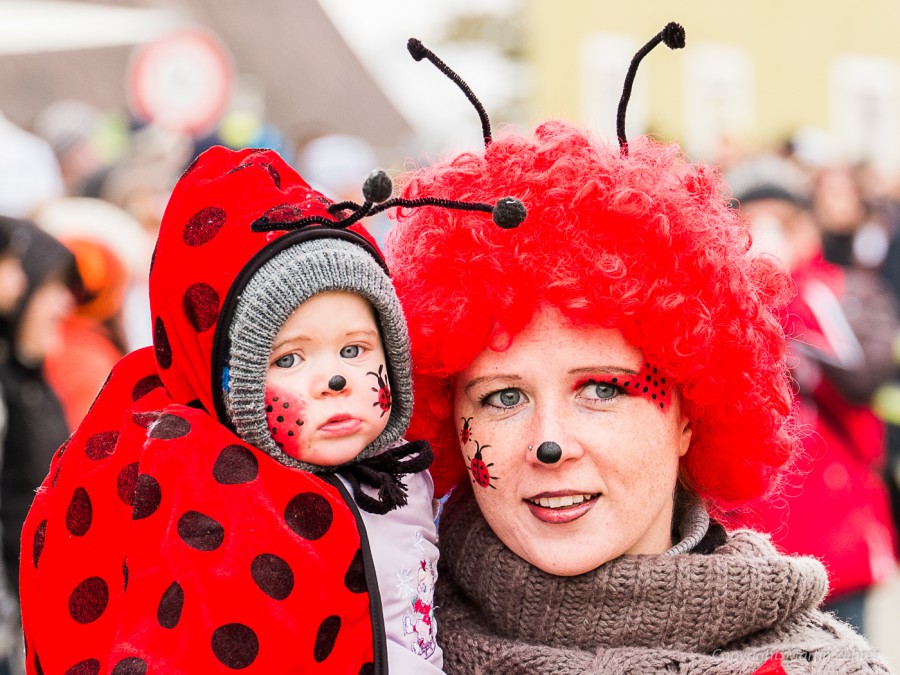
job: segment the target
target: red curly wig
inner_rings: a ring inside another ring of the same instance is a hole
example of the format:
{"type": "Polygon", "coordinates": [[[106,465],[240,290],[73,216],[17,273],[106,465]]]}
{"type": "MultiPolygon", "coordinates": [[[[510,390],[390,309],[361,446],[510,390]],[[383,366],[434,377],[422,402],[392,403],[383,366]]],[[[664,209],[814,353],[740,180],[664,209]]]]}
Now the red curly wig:
{"type": "Polygon", "coordinates": [[[409,437],[429,439],[437,456],[433,471],[439,495],[465,477],[451,405],[452,379],[485,349],[504,350],[543,305],[555,307],[576,325],[615,327],[657,367],[677,382],[693,432],[691,446],[681,465],[682,480],[718,511],[763,495],[796,446],[791,420],[792,397],[785,359],[785,340],[776,311],[790,299],[789,275],[770,260],[750,257],[748,226],[727,203],[718,171],[707,166],[688,163],[677,146],[658,143],[646,137],[630,141],[628,155],[563,122],[546,122],[536,129],[533,140],[512,133],[495,139],[482,156],[470,152],[407,174],[403,195],[407,198],[433,196],[488,203],[508,194],[524,201],[529,215],[516,230],[501,230],[486,215],[428,207],[400,212],[387,243],[388,258],[411,333],[416,402],[409,437]]]}

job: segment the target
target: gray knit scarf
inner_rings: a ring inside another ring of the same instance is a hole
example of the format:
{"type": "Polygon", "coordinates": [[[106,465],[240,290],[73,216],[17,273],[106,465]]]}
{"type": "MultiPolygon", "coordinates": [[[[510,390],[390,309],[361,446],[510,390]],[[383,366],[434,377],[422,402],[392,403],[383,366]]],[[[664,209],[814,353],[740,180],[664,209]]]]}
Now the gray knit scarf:
{"type": "Polygon", "coordinates": [[[889,673],[883,661],[852,629],[816,609],[828,589],[824,567],[814,559],[780,556],[764,536],[748,531],[736,531],[709,554],[692,552],[709,529],[709,517],[698,503],[678,511],[680,542],[664,555],[625,555],[585,574],[572,577],[552,576],[530,565],[502,545],[483,518],[469,490],[450,502],[440,520],[441,560],[436,602],[439,631],[446,673],[537,674],[708,673],[751,674],[776,653],[781,653],[786,673],[889,673]]]}

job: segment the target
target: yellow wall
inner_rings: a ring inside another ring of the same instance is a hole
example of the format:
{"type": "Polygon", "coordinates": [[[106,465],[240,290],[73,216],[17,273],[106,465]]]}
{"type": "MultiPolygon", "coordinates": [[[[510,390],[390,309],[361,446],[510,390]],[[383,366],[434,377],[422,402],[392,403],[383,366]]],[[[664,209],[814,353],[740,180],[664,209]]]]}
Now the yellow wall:
{"type": "MultiPolygon", "coordinates": [[[[673,19],[687,28],[687,49],[697,43],[719,43],[739,45],[749,50],[754,64],[755,125],[748,142],[772,143],[783,139],[789,131],[801,125],[829,126],[828,66],[837,54],[858,53],[900,59],[900,3],[888,0],[861,0],[830,3],[819,0],[687,0],[639,0],[612,2],[600,0],[526,0],[528,57],[535,69],[531,121],[554,116],[579,120],[579,49],[584,38],[597,31],[626,33],[642,44],[673,19]]],[[[661,44],[644,61],[637,77],[648,77],[650,127],[664,137],[680,140],[684,131],[682,89],[683,52],[671,52],[661,44]]]]}

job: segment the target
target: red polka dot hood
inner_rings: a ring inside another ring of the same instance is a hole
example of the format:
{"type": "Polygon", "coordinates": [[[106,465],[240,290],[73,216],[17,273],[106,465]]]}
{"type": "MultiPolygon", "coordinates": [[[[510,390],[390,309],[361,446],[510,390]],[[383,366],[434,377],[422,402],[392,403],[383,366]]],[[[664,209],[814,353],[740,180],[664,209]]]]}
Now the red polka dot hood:
{"type": "MultiPolygon", "coordinates": [[[[279,223],[314,214],[332,220],[325,207],[331,202],[313,190],[275,152],[213,148],[199,157],[176,185],[162,224],[150,276],[154,346],[129,354],[116,366],[81,425],[56,455],[37,494],[22,532],[21,595],[29,673],[167,673],[383,672],[384,634],[370,554],[351,499],[339,481],[290,468],[239,438],[229,426],[221,398],[221,330],[225,332],[234,281],[308,233],[251,230],[253,222],[279,223]]],[[[360,226],[355,234],[337,233],[381,257],[360,226]]]]}

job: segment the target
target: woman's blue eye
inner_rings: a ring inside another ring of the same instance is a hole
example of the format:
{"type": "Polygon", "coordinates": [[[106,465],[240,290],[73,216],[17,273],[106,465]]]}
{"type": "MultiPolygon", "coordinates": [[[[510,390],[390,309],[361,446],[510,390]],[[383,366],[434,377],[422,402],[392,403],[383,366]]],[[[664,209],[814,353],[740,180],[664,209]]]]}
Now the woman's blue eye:
{"type": "Polygon", "coordinates": [[[360,352],[360,347],[357,345],[347,345],[341,349],[340,354],[341,358],[354,358],[358,356],[360,352]]]}
{"type": "Polygon", "coordinates": [[[289,368],[293,366],[298,358],[296,354],[290,353],[281,357],[274,362],[274,366],[281,368],[289,368]]]}
{"type": "Polygon", "coordinates": [[[522,399],[522,395],[520,391],[516,389],[505,389],[489,395],[486,400],[487,403],[496,407],[512,407],[520,403],[522,399]]]}
{"type": "Polygon", "coordinates": [[[622,389],[616,385],[606,382],[601,382],[591,381],[584,386],[582,395],[586,398],[593,400],[608,400],[616,397],[622,393],[622,389]]]}
{"type": "Polygon", "coordinates": [[[614,397],[617,393],[617,389],[615,386],[608,383],[598,383],[595,387],[595,393],[597,398],[606,399],[614,397]]]}

